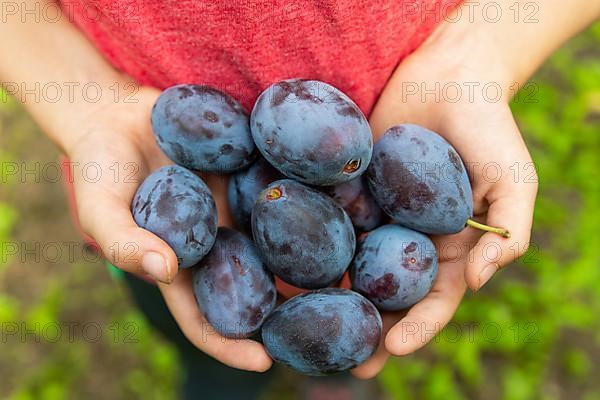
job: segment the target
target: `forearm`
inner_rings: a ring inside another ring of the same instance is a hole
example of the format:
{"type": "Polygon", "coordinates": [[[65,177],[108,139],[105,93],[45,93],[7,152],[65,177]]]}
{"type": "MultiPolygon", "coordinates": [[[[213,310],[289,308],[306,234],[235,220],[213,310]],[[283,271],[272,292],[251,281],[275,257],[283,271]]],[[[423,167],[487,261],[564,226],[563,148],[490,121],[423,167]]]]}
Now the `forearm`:
{"type": "Polygon", "coordinates": [[[522,85],[558,47],[600,17],[600,0],[546,0],[533,2],[529,0],[486,0],[475,2],[466,0],[461,7],[446,19],[424,44],[423,49],[440,53],[440,65],[466,69],[475,77],[497,83],[503,88],[507,89],[516,83],[522,85]]]}
{"type": "MultiPolygon", "coordinates": [[[[123,76],[116,72],[93,46],[69,21],[64,12],[59,21],[45,21],[43,17],[36,21],[33,15],[3,15],[4,21],[0,25],[0,55],[0,79],[6,91],[24,104],[27,109],[42,128],[59,146],[65,149],[78,139],[77,135],[84,134],[78,128],[81,121],[85,121],[94,111],[115,101],[115,85],[121,85],[122,91],[123,76]]],[[[39,9],[43,9],[51,0],[32,0],[17,6],[33,10],[37,1],[39,9]]]]}
{"type": "Polygon", "coordinates": [[[470,113],[496,103],[507,104],[511,98],[525,83],[548,56],[567,40],[586,27],[600,15],[600,0],[546,0],[539,2],[507,0],[479,1],[466,0],[453,14],[445,16],[444,20],[422,46],[398,66],[380,97],[370,117],[370,122],[376,139],[389,127],[396,124],[410,122],[436,129],[443,125],[446,112],[456,112],[457,106],[463,104],[470,113]],[[503,12],[499,19],[494,9],[503,12]],[[423,112],[415,112],[415,108],[421,108],[423,112]]]}

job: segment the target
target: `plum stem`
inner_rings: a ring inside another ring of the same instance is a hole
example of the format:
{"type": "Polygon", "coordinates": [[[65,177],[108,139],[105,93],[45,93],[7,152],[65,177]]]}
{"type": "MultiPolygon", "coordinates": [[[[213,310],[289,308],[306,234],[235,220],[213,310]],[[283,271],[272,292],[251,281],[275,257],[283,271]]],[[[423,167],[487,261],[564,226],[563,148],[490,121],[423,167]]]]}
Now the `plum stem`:
{"type": "Polygon", "coordinates": [[[495,233],[505,238],[510,238],[511,236],[510,232],[507,229],[488,226],[489,225],[482,224],[471,219],[467,219],[466,225],[470,226],[474,228],[489,232],[495,233]]]}

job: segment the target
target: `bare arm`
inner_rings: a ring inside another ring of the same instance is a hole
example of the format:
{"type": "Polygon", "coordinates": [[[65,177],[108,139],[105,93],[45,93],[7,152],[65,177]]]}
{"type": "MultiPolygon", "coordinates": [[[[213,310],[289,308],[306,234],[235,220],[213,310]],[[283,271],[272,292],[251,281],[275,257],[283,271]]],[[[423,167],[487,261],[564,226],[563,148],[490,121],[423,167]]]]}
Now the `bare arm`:
{"type": "Polygon", "coordinates": [[[14,10],[10,7],[19,7],[15,14],[6,12],[3,16],[4,20],[0,27],[0,54],[6,55],[0,58],[0,81],[8,92],[23,103],[29,112],[49,136],[63,149],[69,148],[81,133],[77,127],[96,109],[115,102],[114,91],[114,84],[125,85],[126,79],[111,66],[96,49],[70,22],[64,11],[58,21],[50,21],[39,15],[25,14],[23,9],[32,10],[43,10],[50,6],[54,7],[58,10],[59,5],[49,0],[18,2],[0,2],[2,10],[14,10]],[[96,91],[91,85],[101,88],[102,94],[96,102],[96,91]],[[51,90],[52,86],[60,88],[61,95],[55,100],[55,90],[51,90]],[[43,98],[43,88],[47,88],[51,102],[43,98]],[[87,95],[83,89],[87,84],[89,89],[87,95]]]}
{"type": "Polygon", "coordinates": [[[407,69],[404,65],[411,63],[414,69],[424,68],[427,74],[417,73],[409,81],[423,80],[434,82],[455,81],[459,83],[472,82],[484,83],[492,82],[501,86],[505,103],[514,92],[510,87],[516,84],[521,87],[550,55],[565,42],[600,17],[600,0],[548,0],[538,1],[492,0],[474,1],[466,0],[463,5],[447,16],[437,29],[408,61],[401,64],[387,85],[375,109],[371,120],[376,135],[380,134],[397,119],[406,117],[403,112],[403,83],[407,81],[407,69]]]}

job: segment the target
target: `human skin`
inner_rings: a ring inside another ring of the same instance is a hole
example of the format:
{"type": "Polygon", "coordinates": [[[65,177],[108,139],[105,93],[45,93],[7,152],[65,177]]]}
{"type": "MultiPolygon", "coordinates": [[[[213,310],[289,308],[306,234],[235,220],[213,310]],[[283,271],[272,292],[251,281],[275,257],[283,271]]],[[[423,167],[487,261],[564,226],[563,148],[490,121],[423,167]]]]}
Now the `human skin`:
{"type": "Polygon", "coordinates": [[[438,132],[455,147],[468,168],[473,191],[475,219],[493,226],[508,228],[512,237],[507,239],[493,233],[484,233],[469,227],[457,234],[432,238],[437,247],[440,260],[438,276],[430,293],[406,313],[387,314],[383,315],[385,336],[376,355],[353,371],[356,376],[366,378],[376,375],[382,368],[390,354],[397,356],[407,355],[426,345],[452,318],[467,288],[476,291],[485,285],[497,271],[523,255],[529,245],[535,199],[537,192],[537,176],[530,156],[508,104],[517,87],[524,87],[528,79],[553,51],[600,16],[600,1],[572,0],[568,1],[548,0],[537,3],[538,11],[532,16],[537,22],[525,23],[529,1],[495,1],[465,3],[455,14],[447,17],[448,22],[443,22],[420,48],[399,65],[381,95],[370,117],[370,123],[376,140],[389,127],[402,123],[415,123],[438,132]],[[433,90],[438,82],[440,88],[460,85],[463,95],[457,100],[455,94],[426,95],[424,89],[433,90]],[[501,8],[504,16],[497,23],[481,12],[489,2],[501,8]],[[500,166],[501,176],[499,180],[486,178],[483,167],[487,162],[500,166]],[[501,88],[502,97],[497,102],[493,92],[486,94],[481,88],[489,82],[501,88]],[[517,23],[513,11],[516,3],[521,12],[517,23]],[[470,94],[467,85],[480,83],[470,94]],[[417,95],[410,95],[415,87],[419,87],[417,95]],[[476,4],[477,8],[469,14],[468,9],[476,4]],[[516,180],[514,171],[515,167],[520,171],[516,180]]]}
{"type": "MultiPolygon", "coordinates": [[[[510,10],[517,3],[522,11],[527,1],[495,0],[507,17],[494,24],[474,10],[470,19],[464,4],[462,16],[442,23],[421,47],[398,66],[383,92],[369,120],[376,139],[388,128],[398,123],[416,123],[438,132],[454,146],[468,166],[494,162],[501,166],[502,178],[491,183],[477,167],[470,170],[476,219],[507,228],[513,233],[510,240],[469,228],[458,234],[433,238],[439,249],[449,248],[452,243],[464,250],[455,254],[441,251],[438,277],[430,294],[405,314],[384,314],[384,329],[387,333],[376,355],[352,372],[359,378],[370,378],[379,372],[390,354],[401,356],[421,348],[451,319],[467,287],[478,291],[495,272],[523,254],[529,241],[537,183],[514,178],[509,168],[517,163],[523,171],[531,160],[508,105],[515,82],[522,85],[548,56],[561,44],[600,16],[600,1],[578,0],[546,0],[539,4],[536,23],[515,22],[510,10]],[[493,82],[502,88],[502,99],[492,103],[479,89],[457,101],[437,100],[407,93],[406,82],[433,88],[435,84],[477,82],[483,84],[493,82]],[[484,257],[484,248],[495,243],[500,250],[497,257],[484,257]],[[409,329],[417,327],[417,334],[407,335],[409,329]]],[[[124,271],[148,274],[155,278],[167,305],[187,338],[202,351],[231,367],[254,371],[265,371],[273,364],[261,344],[250,340],[227,340],[213,331],[199,311],[192,290],[191,271],[178,271],[176,256],[163,240],[136,225],[131,216],[130,203],[137,187],[149,172],[171,163],[155,144],[150,127],[150,110],[159,93],[156,89],[136,86],[131,79],[118,73],[67,19],[50,22],[14,17],[0,24],[0,54],[11,54],[0,58],[0,78],[8,91],[20,100],[45,132],[75,164],[98,163],[104,173],[98,182],[92,182],[75,173],[74,183],[82,228],[96,240],[108,260],[124,271]],[[54,82],[77,82],[80,88],[89,82],[99,86],[103,94],[96,103],[84,98],[81,90],[74,90],[74,97],[63,96],[56,101],[33,101],[20,91],[19,85],[29,88],[54,82]],[[120,179],[114,179],[114,163],[121,169],[120,179]]],[[[212,191],[219,210],[219,226],[232,225],[226,201],[227,183],[225,178],[207,174],[203,176],[212,191]]],[[[43,7],[50,1],[26,1],[27,9],[43,7]]],[[[488,1],[478,1],[480,12],[488,1]]]]}

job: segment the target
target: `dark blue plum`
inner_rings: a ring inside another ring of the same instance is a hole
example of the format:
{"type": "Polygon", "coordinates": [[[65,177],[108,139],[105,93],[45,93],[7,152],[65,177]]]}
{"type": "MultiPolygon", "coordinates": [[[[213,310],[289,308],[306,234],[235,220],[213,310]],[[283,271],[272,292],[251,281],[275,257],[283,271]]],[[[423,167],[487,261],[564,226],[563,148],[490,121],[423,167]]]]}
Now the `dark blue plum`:
{"type": "Polygon", "coordinates": [[[307,375],[326,375],[349,370],[366,361],[376,350],[381,337],[382,325],[381,317],[374,305],[362,296],[347,289],[327,288],[295,296],[278,307],[266,320],[262,329],[262,338],[267,352],[276,361],[307,375]]]}
{"type": "Polygon", "coordinates": [[[370,189],[379,205],[395,222],[418,231],[431,234],[448,234],[460,232],[473,214],[472,193],[466,169],[460,157],[453,147],[437,133],[416,125],[399,125],[389,129],[375,145],[372,161],[368,169],[367,176],[370,189]]]}
{"type": "Polygon", "coordinates": [[[266,89],[258,98],[251,114],[251,131],[256,145],[265,158],[287,177],[312,185],[333,185],[354,179],[363,173],[370,162],[372,151],[372,134],[367,120],[356,104],[339,90],[325,83],[313,80],[293,79],[279,82],[266,89]]]}
{"type": "Polygon", "coordinates": [[[356,240],[350,217],[325,194],[288,179],[274,182],[260,193],[252,212],[252,229],[255,242],[270,270],[285,282],[298,287],[309,289],[323,288],[341,279],[352,259],[355,248],[356,240]]]}
{"type": "Polygon", "coordinates": [[[132,214],[137,224],[141,227],[152,232],[161,238],[174,250],[181,268],[191,267],[202,259],[209,251],[214,243],[217,230],[217,215],[216,206],[210,190],[200,178],[190,171],[180,166],[165,166],[155,171],[145,179],[138,189],[132,201],[132,214]]]}
{"type": "Polygon", "coordinates": [[[254,245],[250,239],[241,233],[232,229],[220,227],[218,231],[215,243],[211,251],[193,268],[193,289],[199,308],[213,328],[222,335],[229,338],[246,338],[256,333],[275,306],[277,295],[273,275],[266,270],[254,245]]]}
{"type": "Polygon", "coordinates": [[[346,211],[351,219],[354,226],[358,231],[369,231],[380,225],[384,215],[382,211],[371,194],[365,179],[362,177],[334,186],[326,187],[322,190],[333,198],[336,203],[346,211]]]}
{"type": "Polygon", "coordinates": [[[171,87],[162,92],[152,110],[152,126],[158,144],[168,157],[176,163],[190,169],[207,172],[227,173],[247,167],[254,159],[257,153],[250,133],[248,117],[241,105],[230,96],[212,87],[199,85],[184,84],[171,87]]]}
{"type": "Polygon", "coordinates": [[[380,310],[395,311],[407,308],[418,302],[430,291],[436,276],[438,268],[437,254],[434,245],[428,237],[421,233],[393,224],[378,227],[359,240],[356,255],[350,267],[349,272],[352,285],[352,289],[362,294],[374,303],[380,310]]]}
{"type": "Polygon", "coordinates": [[[263,158],[260,157],[246,170],[238,172],[230,177],[228,188],[228,197],[229,207],[235,222],[238,227],[246,232],[251,232],[251,215],[252,209],[260,192],[272,182],[283,178],[284,177],[263,158]]]}

